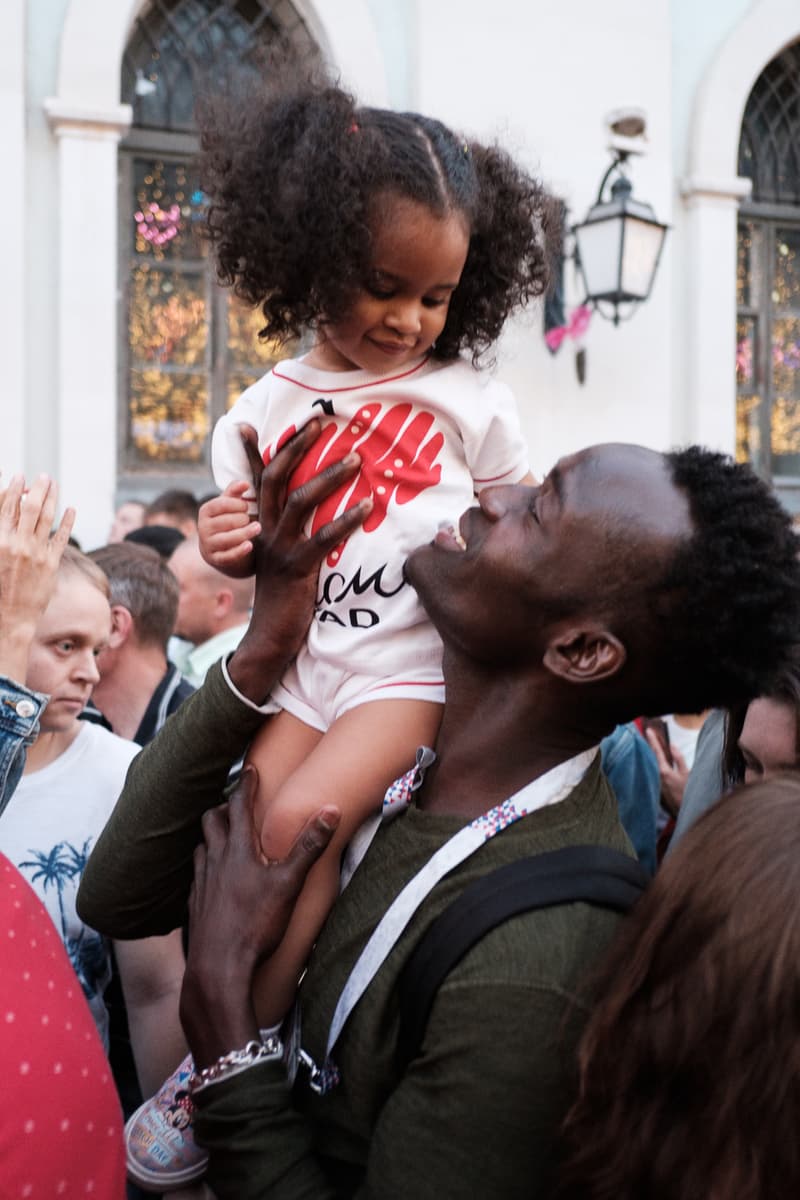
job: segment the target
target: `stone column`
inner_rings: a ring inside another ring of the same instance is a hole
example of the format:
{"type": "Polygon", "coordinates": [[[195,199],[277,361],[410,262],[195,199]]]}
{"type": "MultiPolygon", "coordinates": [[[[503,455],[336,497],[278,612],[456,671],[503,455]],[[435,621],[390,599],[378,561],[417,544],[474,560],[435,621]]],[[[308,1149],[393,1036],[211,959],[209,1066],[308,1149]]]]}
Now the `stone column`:
{"type": "Polygon", "coordinates": [[[116,476],[118,385],[117,371],[118,313],[118,142],[130,126],[132,114],[128,104],[98,112],[49,99],[44,106],[58,141],[59,171],[59,262],[53,265],[58,297],[58,374],[56,410],[59,426],[57,476],[63,503],[77,507],[76,536],[89,549],[104,542],[112,514],[116,476]]]}
{"type": "Polygon", "coordinates": [[[686,383],[687,391],[685,411],[689,414],[689,440],[731,453],[735,450],[736,422],[735,350],[736,336],[736,255],[738,210],[740,202],[750,193],[750,180],[735,177],[727,180],[691,178],[684,181],[681,188],[687,214],[686,301],[687,323],[686,383]]]}
{"type": "Polygon", "coordinates": [[[25,0],[6,0],[3,9],[3,36],[6,49],[4,70],[0,76],[0,143],[3,147],[4,183],[0,195],[0,226],[3,230],[3,286],[0,290],[0,357],[3,363],[2,408],[2,448],[0,452],[0,470],[6,483],[14,472],[24,469],[25,431],[25,297],[27,282],[25,267],[26,179],[25,118],[25,0]]]}

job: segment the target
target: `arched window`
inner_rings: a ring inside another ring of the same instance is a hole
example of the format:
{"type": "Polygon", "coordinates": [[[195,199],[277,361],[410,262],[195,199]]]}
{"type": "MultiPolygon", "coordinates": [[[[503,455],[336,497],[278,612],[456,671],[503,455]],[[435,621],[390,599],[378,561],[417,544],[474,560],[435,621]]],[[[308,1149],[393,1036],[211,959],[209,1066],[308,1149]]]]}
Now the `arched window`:
{"type": "Polygon", "coordinates": [[[800,41],[796,41],[768,64],[752,89],[744,112],[739,150],[739,174],[752,180],[752,196],[741,208],[738,243],[737,298],[737,457],[751,461],[759,472],[779,487],[791,509],[800,509],[800,41]]]}
{"type": "Polygon", "coordinates": [[[295,57],[316,57],[317,50],[306,26],[289,0],[152,0],[137,18],[122,63],[122,99],[133,106],[133,126],[120,148],[120,280],[121,316],[119,473],[125,490],[163,486],[166,476],[205,490],[208,482],[208,436],[213,424],[244,388],[265,372],[280,352],[257,339],[262,317],[215,284],[206,244],[196,233],[205,202],[193,164],[198,145],[193,116],[196,95],[221,80],[251,75],[255,86],[264,67],[265,48],[290,45],[295,57]]]}

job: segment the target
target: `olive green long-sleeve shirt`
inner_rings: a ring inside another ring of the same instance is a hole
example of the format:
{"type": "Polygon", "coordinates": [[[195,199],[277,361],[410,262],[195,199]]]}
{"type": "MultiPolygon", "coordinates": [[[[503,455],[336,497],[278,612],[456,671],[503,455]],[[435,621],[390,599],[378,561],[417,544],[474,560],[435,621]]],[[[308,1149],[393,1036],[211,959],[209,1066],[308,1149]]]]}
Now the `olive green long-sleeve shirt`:
{"type": "MultiPolygon", "coordinates": [[[[218,1200],[294,1200],[354,1195],[364,1200],[538,1197],[547,1195],[556,1131],[567,1105],[572,1071],[571,1053],[581,1016],[580,983],[615,929],[616,915],[584,904],[565,905],[515,917],[483,939],[448,976],[435,999],[420,1054],[400,1076],[394,1062],[398,1025],[396,982],[406,960],[429,923],[474,879],[514,859],[572,844],[593,843],[630,851],[597,760],[567,799],[525,817],[488,842],[437,885],[416,914],[349,1019],[333,1054],[343,1080],[328,1096],[316,1096],[300,1083],[292,1095],[280,1064],[264,1063],[198,1093],[197,1134],[212,1153],[208,1180],[218,1200]]],[[[132,763],[125,791],[89,863],[78,898],[84,920],[117,938],[167,931],[183,918],[201,812],[218,800],[229,763],[240,754],[262,718],[230,692],[218,667],[213,669],[204,687],[171,719],[161,736],[132,763]]],[[[302,986],[303,1044],[317,1062],[323,1061],[327,1031],[339,993],[363,945],[395,895],[464,821],[458,817],[429,814],[414,807],[382,828],[322,930],[302,986]]]]}

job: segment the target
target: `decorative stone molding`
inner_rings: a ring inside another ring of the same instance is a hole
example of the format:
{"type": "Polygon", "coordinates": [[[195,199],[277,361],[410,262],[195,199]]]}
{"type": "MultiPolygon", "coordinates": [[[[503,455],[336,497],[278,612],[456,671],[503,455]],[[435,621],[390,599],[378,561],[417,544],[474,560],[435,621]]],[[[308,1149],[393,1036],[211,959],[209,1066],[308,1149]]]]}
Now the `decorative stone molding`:
{"type": "Polygon", "coordinates": [[[695,176],[682,179],[680,186],[680,196],[687,201],[701,197],[710,199],[733,200],[739,203],[750,195],[752,185],[750,179],[739,177],[724,179],[717,179],[695,176]]]}
{"type": "Polygon", "coordinates": [[[56,97],[45,99],[43,105],[50,127],[57,136],[77,136],[90,139],[107,140],[119,140],[129,129],[132,123],[132,107],[127,104],[120,104],[111,109],[99,109],[66,102],[56,97]]]}

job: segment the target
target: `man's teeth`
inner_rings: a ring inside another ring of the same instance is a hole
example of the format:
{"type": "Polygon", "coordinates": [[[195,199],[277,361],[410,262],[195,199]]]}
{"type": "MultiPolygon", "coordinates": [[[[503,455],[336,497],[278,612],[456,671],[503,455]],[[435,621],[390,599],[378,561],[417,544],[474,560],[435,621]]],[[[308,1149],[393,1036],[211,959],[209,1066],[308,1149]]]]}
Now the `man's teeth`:
{"type": "Polygon", "coordinates": [[[460,549],[466,550],[466,543],[459,530],[452,522],[444,521],[439,524],[439,530],[449,533],[453,537],[460,549]]]}

